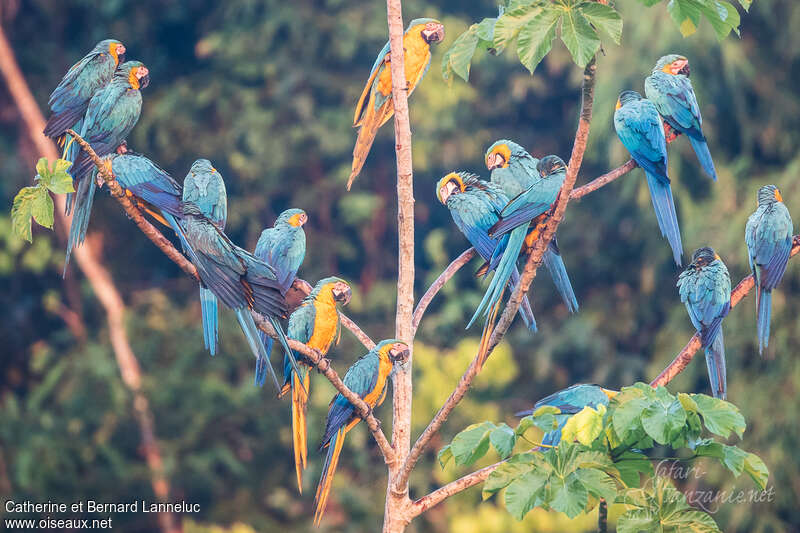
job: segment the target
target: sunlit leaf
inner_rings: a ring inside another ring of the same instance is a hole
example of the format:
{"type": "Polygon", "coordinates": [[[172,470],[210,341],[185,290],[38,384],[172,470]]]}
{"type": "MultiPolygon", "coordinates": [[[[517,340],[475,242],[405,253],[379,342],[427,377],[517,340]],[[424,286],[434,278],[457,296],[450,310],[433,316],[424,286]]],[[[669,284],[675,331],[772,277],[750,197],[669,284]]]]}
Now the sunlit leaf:
{"type": "Polygon", "coordinates": [[[619,45],[622,37],[623,23],[622,19],[618,12],[612,7],[598,3],[581,4],[580,10],[584,17],[597,28],[603,31],[610,36],[615,43],[619,45]]]}
{"type": "Polygon", "coordinates": [[[576,471],[575,473],[589,493],[598,498],[603,498],[610,502],[614,502],[617,492],[617,486],[613,478],[604,472],[594,468],[584,468],[576,471]]]}
{"type": "Polygon", "coordinates": [[[533,470],[518,478],[509,485],[505,492],[504,501],[507,510],[515,519],[520,520],[541,501],[541,494],[551,474],[542,470],[533,470]]]}
{"type": "Polygon", "coordinates": [[[484,500],[506,487],[512,482],[535,467],[534,458],[534,453],[529,452],[527,453],[515,455],[495,469],[483,485],[482,496],[484,500]]]}
{"type": "Polygon", "coordinates": [[[604,405],[600,405],[597,410],[587,406],[571,417],[566,423],[562,429],[562,440],[568,442],[576,440],[587,447],[602,433],[603,425],[603,418],[606,409],[604,405]]]}
{"type": "Polygon", "coordinates": [[[545,493],[547,498],[548,505],[554,510],[565,513],[569,518],[573,518],[582,512],[588,503],[588,492],[576,472],[563,479],[553,476],[550,480],[550,484],[545,493]]]}
{"type": "Polygon", "coordinates": [[[683,428],[686,421],[686,414],[680,402],[676,400],[666,403],[663,399],[659,399],[649,405],[642,413],[641,421],[645,432],[657,442],[661,444],[667,444],[683,428]]]}
{"type": "Polygon", "coordinates": [[[769,476],[769,471],[762,459],[753,453],[747,453],[744,462],[744,470],[762,490],[766,489],[769,476]]]}
{"type": "Polygon", "coordinates": [[[591,26],[584,16],[578,10],[572,9],[564,12],[562,19],[561,30],[561,39],[564,43],[572,56],[576,64],[582,68],[586,66],[591,60],[599,49],[601,44],[596,32],[591,26]]]}
{"type": "Polygon", "coordinates": [[[696,32],[698,26],[700,21],[700,9],[698,5],[686,0],[670,0],[667,5],[668,11],[673,20],[677,25],[682,35],[686,37],[696,32]]]}
{"type": "Polygon", "coordinates": [[[477,32],[477,25],[472,25],[469,29],[460,35],[443,57],[442,70],[444,79],[449,79],[451,70],[465,81],[468,81],[471,62],[477,46],[480,39],[477,32]]]}
{"type": "Polygon", "coordinates": [[[504,459],[510,455],[516,442],[516,434],[509,426],[503,423],[501,424],[491,431],[490,436],[490,441],[492,445],[501,457],[504,459]]]}
{"type": "Polygon", "coordinates": [[[38,185],[22,188],[14,198],[11,214],[13,232],[27,241],[32,242],[31,218],[40,225],[52,229],[54,221],[54,207],[52,199],[44,186],[38,185]]]}
{"type": "Polygon", "coordinates": [[[491,431],[495,429],[495,425],[490,422],[484,422],[470,426],[456,435],[453,439],[450,446],[451,451],[456,463],[460,465],[468,465],[485,455],[489,448],[491,431]]]}
{"type": "Polygon", "coordinates": [[[517,36],[523,26],[541,12],[542,8],[534,5],[529,5],[515,9],[510,9],[498,17],[497,21],[494,27],[493,42],[493,46],[497,53],[501,53],[517,36]]]}
{"type": "Polygon", "coordinates": [[[741,438],[746,426],[745,420],[736,406],[723,400],[700,394],[693,394],[692,398],[697,405],[705,426],[709,431],[724,438],[728,438],[731,432],[734,432],[741,438]]]}
{"type": "Polygon", "coordinates": [[[437,455],[437,459],[442,469],[444,469],[449,461],[453,458],[452,450],[449,444],[442,448],[437,455]]]}
{"type": "Polygon", "coordinates": [[[532,74],[545,55],[551,50],[555,34],[556,25],[563,12],[552,8],[542,10],[520,30],[517,42],[517,53],[521,62],[532,74]]]}

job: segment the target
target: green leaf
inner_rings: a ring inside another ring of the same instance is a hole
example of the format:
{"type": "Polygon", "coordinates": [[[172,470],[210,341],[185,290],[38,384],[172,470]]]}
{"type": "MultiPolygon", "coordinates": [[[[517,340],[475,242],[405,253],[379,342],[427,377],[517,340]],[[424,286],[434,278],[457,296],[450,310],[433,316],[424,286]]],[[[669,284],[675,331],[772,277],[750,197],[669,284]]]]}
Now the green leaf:
{"type": "Polygon", "coordinates": [[[739,31],[740,19],[738,12],[734,6],[728,2],[721,0],[708,0],[709,4],[700,4],[697,6],[710,23],[714,30],[719,41],[723,40],[733,29],[738,35],[739,31]]]}
{"type": "Polygon", "coordinates": [[[604,472],[594,468],[588,469],[584,468],[576,471],[575,473],[589,493],[598,498],[603,498],[609,502],[614,502],[617,492],[617,486],[613,478],[604,472]]]}
{"type": "Polygon", "coordinates": [[[507,486],[516,479],[530,471],[535,467],[534,458],[534,454],[539,452],[527,452],[529,453],[519,454],[514,456],[494,470],[484,484],[482,491],[482,499],[486,499],[507,486]]]}
{"type": "Polygon", "coordinates": [[[618,46],[621,42],[623,25],[622,19],[617,11],[612,7],[598,3],[591,2],[580,5],[580,10],[584,17],[597,28],[607,33],[618,46]]]}
{"type": "Polygon", "coordinates": [[[561,28],[561,39],[569,51],[577,65],[582,68],[586,66],[591,60],[599,49],[601,44],[596,32],[580,12],[574,9],[571,9],[564,12],[561,28]]]}
{"type": "Polygon", "coordinates": [[[617,523],[617,533],[640,533],[643,531],[664,531],[659,528],[658,517],[651,509],[631,509],[619,517],[617,523]]]}
{"type": "Polygon", "coordinates": [[[12,207],[12,226],[14,233],[26,240],[32,242],[31,218],[44,227],[52,229],[54,221],[54,208],[52,199],[44,186],[38,184],[34,186],[25,187],[15,196],[12,207]]]}
{"type": "Polygon", "coordinates": [[[670,0],[667,6],[668,12],[684,37],[686,37],[696,32],[700,19],[700,8],[689,0],[670,0]]]}
{"type": "Polygon", "coordinates": [[[493,42],[494,38],[494,29],[498,18],[485,18],[477,25],[476,32],[481,41],[487,41],[487,48],[491,46],[493,42]]]}
{"type": "Polygon", "coordinates": [[[516,433],[507,424],[503,423],[490,432],[490,441],[492,445],[501,457],[503,459],[507,458],[511,453],[516,442],[516,433]]]}
{"type": "Polygon", "coordinates": [[[517,437],[522,436],[529,429],[534,426],[534,420],[529,416],[524,416],[520,421],[514,431],[517,437]]]}
{"type": "Polygon", "coordinates": [[[490,440],[489,442],[490,433],[496,426],[492,423],[487,421],[470,426],[456,435],[453,439],[450,446],[456,464],[461,465],[469,465],[485,455],[489,448],[490,440]]]}
{"type": "Polygon", "coordinates": [[[723,400],[700,394],[693,394],[692,398],[697,405],[705,426],[709,431],[724,438],[728,438],[731,432],[734,432],[741,438],[746,426],[745,420],[736,406],[723,400]]]}
{"type": "Polygon", "coordinates": [[[576,472],[571,474],[563,480],[557,477],[552,477],[547,491],[545,491],[548,505],[554,510],[565,513],[569,518],[573,518],[582,512],[587,505],[588,501],[588,492],[576,472]]]}
{"type": "Polygon", "coordinates": [[[617,469],[624,484],[629,487],[640,487],[640,472],[650,476],[654,475],[654,470],[651,461],[645,455],[635,452],[625,452],[622,456],[614,461],[614,465],[617,469]]]}
{"type": "Polygon", "coordinates": [[[54,222],[54,204],[52,198],[47,190],[43,187],[39,187],[31,205],[31,214],[34,220],[40,225],[49,229],[52,229],[54,222]]]}
{"type": "Polygon", "coordinates": [[[561,17],[563,12],[552,8],[542,9],[542,10],[520,30],[517,42],[517,53],[521,62],[532,74],[545,55],[551,50],[555,35],[556,24],[561,17]]]}
{"type": "Polygon", "coordinates": [[[663,0],[637,0],[641,3],[648,7],[650,7],[657,4],[661,2],[663,0]]]}
{"type": "Polygon", "coordinates": [[[686,414],[681,404],[677,399],[669,403],[665,403],[662,399],[658,399],[649,406],[643,411],[641,419],[643,428],[647,434],[660,444],[667,444],[677,435],[684,426],[686,421],[686,414]]]}
{"type": "Polygon", "coordinates": [[[615,431],[621,440],[625,441],[634,432],[639,428],[642,412],[649,406],[650,401],[643,397],[628,399],[631,395],[627,395],[616,407],[613,412],[612,419],[612,424],[615,431]]]}
{"type": "Polygon", "coordinates": [[[48,183],[46,183],[46,187],[55,194],[63,194],[75,192],[72,176],[67,171],[72,164],[72,163],[63,159],[57,159],[54,163],[53,169],[48,183]]]}
{"type": "Polygon", "coordinates": [[[528,5],[514,9],[510,9],[501,15],[497,20],[494,27],[493,40],[493,47],[499,55],[517,36],[523,26],[542,11],[541,7],[532,5],[528,5]]]}
{"type": "Polygon", "coordinates": [[[522,520],[523,517],[541,501],[541,494],[550,476],[550,472],[538,469],[529,472],[523,475],[511,483],[505,491],[504,500],[507,511],[518,520],[522,520]]]}
{"type": "Polygon", "coordinates": [[[437,459],[439,463],[441,468],[444,469],[449,461],[453,458],[453,454],[451,449],[451,445],[448,444],[440,450],[437,455],[437,459]]]}
{"type": "Polygon", "coordinates": [[[607,408],[603,405],[599,405],[597,410],[587,406],[571,417],[566,423],[562,429],[562,441],[571,442],[575,440],[586,446],[590,446],[595,439],[602,433],[603,427],[603,418],[607,408]]]}
{"type": "Polygon", "coordinates": [[[470,28],[459,36],[443,57],[442,72],[444,79],[450,80],[450,72],[454,72],[465,81],[468,81],[471,62],[477,46],[480,39],[477,32],[477,25],[473,24],[470,28]]]}
{"type": "Polygon", "coordinates": [[[763,491],[764,489],[765,491],[769,476],[769,472],[765,464],[761,458],[752,453],[747,453],[744,462],[744,470],[763,491]]]}

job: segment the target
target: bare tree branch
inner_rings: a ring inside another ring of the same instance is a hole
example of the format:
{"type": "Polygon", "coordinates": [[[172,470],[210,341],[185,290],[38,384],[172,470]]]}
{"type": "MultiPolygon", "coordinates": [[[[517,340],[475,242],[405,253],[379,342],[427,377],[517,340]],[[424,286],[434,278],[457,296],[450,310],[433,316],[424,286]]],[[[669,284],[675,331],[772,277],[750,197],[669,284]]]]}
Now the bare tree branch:
{"type": "MultiPolygon", "coordinates": [[[[700,335],[696,333],[676,357],[650,384],[654,387],[667,385],[671,381],[687,367],[696,353],[701,348],[700,335]]],[[[755,283],[752,274],[742,279],[733,290],[731,293],[731,308],[735,307],[754,287],[755,283]]],[[[793,245],[790,254],[790,258],[794,256],[800,252],[800,235],[793,236],[793,245]]]]}
{"type": "Polygon", "coordinates": [[[418,303],[413,315],[413,332],[416,333],[422,318],[428,306],[436,295],[441,289],[455,274],[460,269],[476,256],[476,251],[471,246],[450,263],[430,286],[418,303]]]}
{"type": "Polygon", "coordinates": [[[411,505],[410,511],[413,517],[418,516],[453,495],[484,482],[492,472],[506,461],[501,461],[469,474],[462,477],[439,488],[425,496],[414,501],[411,505]]]}
{"type": "MultiPolygon", "coordinates": [[[[580,169],[587,144],[593,104],[596,68],[594,58],[585,69],[582,87],[582,103],[579,123],[565,180],[561,190],[553,213],[546,223],[545,229],[535,244],[528,258],[519,282],[514,291],[489,339],[487,355],[497,346],[510,326],[542,260],[543,255],[563,218],[575,182],[580,169]]],[[[452,411],[466,394],[474,378],[481,371],[478,363],[482,354],[478,353],[462,376],[454,390],[415,443],[398,474],[395,490],[407,489],[408,476],[435,433],[440,429],[452,411]]]]}
{"type": "Polygon", "coordinates": [[[621,166],[593,180],[585,185],[575,189],[570,194],[570,199],[573,200],[579,199],[594,191],[595,191],[611,182],[628,173],[638,166],[632,159],[621,166]]]}

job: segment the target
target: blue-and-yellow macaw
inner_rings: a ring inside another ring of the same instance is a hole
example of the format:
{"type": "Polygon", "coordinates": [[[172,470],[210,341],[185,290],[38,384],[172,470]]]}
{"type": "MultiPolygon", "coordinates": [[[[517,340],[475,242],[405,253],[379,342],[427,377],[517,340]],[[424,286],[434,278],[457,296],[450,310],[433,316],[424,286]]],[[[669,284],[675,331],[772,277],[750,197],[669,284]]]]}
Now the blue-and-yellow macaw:
{"type": "MultiPolygon", "coordinates": [[[[98,156],[102,157],[111,153],[123,142],[138,120],[140,114],[142,101],[140,90],[149,84],[149,70],[139,61],[130,61],[121,65],[107,85],[96,91],[89,102],[79,135],[90,144],[98,156]]],[[[69,170],[75,183],[74,212],[68,240],[65,264],[65,272],[73,249],[83,243],[88,226],[96,184],[94,179],[82,179],[90,176],[94,163],[83,151],[79,151],[73,159],[67,159],[73,163],[69,170]]],[[[71,204],[68,199],[68,211],[71,204]]]]}
{"type": "Polygon", "coordinates": [[[726,365],[722,327],[722,320],[730,311],[731,285],[728,270],[719,256],[708,246],[696,250],[693,255],[691,264],[680,274],[677,284],[681,300],[685,304],[691,320],[701,337],[701,344],[704,348],[711,386],[714,397],[726,399],[726,365]]]}
{"type": "MultiPolygon", "coordinates": [[[[340,318],[338,304],[347,305],[351,297],[351,287],[343,280],[336,277],[328,277],[319,281],[311,292],[291,315],[289,319],[287,334],[289,338],[303,343],[325,356],[333,345],[338,344],[341,333],[340,318]]],[[[310,381],[309,368],[313,367],[313,363],[300,353],[294,353],[298,364],[299,372],[295,372],[288,357],[284,360],[284,381],[280,396],[291,391],[292,411],[292,428],[295,464],[299,491],[302,493],[302,474],[307,462],[307,434],[306,417],[308,397],[310,390],[310,381]]]]}
{"type": "Polygon", "coordinates": [[[668,174],[666,142],[662,120],[654,104],[634,91],[623,91],[618,99],[614,116],[614,125],[619,138],[634,160],[645,172],[656,216],[662,235],[666,237],[672,249],[675,262],[680,267],[683,252],[679,227],[668,174]]]}
{"type": "MultiPolygon", "coordinates": [[[[394,339],[382,341],[366,354],[356,361],[348,370],[343,380],[346,386],[361,397],[370,408],[374,408],[382,403],[386,395],[388,379],[395,364],[404,364],[410,356],[410,350],[404,342],[394,339]]],[[[330,403],[325,432],[320,449],[328,448],[315,498],[316,507],[314,521],[315,525],[319,525],[327,504],[333,478],[337,467],[345,436],[360,420],[355,408],[347,399],[338,393],[330,403]]]]}
{"type": "Polygon", "coordinates": [[[617,395],[618,391],[609,390],[595,384],[576,384],[556,392],[536,402],[532,409],[516,413],[516,416],[524,416],[531,415],[542,406],[554,406],[561,410],[561,414],[555,415],[559,428],[548,432],[543,436],[542,443],[543,447],[548,448],[557,446],[561,439],[561,432],[564,426],[571,416],[578,413],[585,407],[597,408],[598,405],[608,405],[610,399],[617,395]]]}
{"type": "Polygon", "coordinates": [[[645,81],[645,93],[647,97],[655,106],[667,125],[678,134],[683,133],[688,137],[704,172],[716,182],[717,177],[713,161],[704,135],[702,131],[702,119],[696,97],[689,77],[690,71],[688,60],[683,56],[672,54],[660,58],[653,69],[652,73],[645,81]]]}
{"type": "MultiPolygon", "coordinates": [[[[268,264],[275,270],[281,289],[284,295],[294,281],[297,272],[305,257],[306,245],[306,237],[303,228],[308,218],[305,212],[299,209],[288,209],[279,215],[272,228],[267,228],[262,231],[254,251],[254,255],[268,264]]],[[[258,332],[266,348],[267,354],[271,354],[274,339],[263,332],[258,332]]],[[[263,373],[259,371],[263,366],[264,362],[257,363],[256,378],[256,384],[263,384],[263,373]]]]}
{"type": "Polygon", "coordinates": [[[792,246],[793,224],[790,214],[783,202],[780,191],[776,185],[765,185],[758,190],[758,205],[756,211],[749,216],[746,226],[745,236],[750,266],[754,276],[756,292],[757,327],[760,355],[768,345],[771,314],[771,293],[782,279],[789,259],[792,246]]]}
{"type": "MultiPolygon", "coordinates": [[[[518,256],[533,247],[541,232],[547,219],[546,214],[556,201],[566,176],[566,164],[556,156],[547,156],[541,160],[536,160],[520,146],[510,141],[499,141],[486,153],[487,168],[492,171],[492,181],[502,187],[511,200],[501,213],[501,219],[494,228],[490,228],[490,234],[502,237],[494,252],[488,270],[497,269],[497,273],[473,319],[484,309],[491,309],[499,299],[518,256]],[[522,185],[528,185],[521,190],[522,185]]],[[[578,304],[555,238],[550,243],[543,256],[544,262],[565,304],[570,312],[578,311],[578,304]]]]}
{"type": "MultiPolygon", "coordinates": [[[[226,210],[220,205],[225,191],[221,176],[206,159],[194,163],[184,182],[182,231],[181,240],[186,242],[185,251],[197,269],[202,286],[234,311],[254,356],[267,362],[267,369],[272,375],[276,388],[281,389],[269,360],[250,311],[254,310],[267,318],[277,334],[279,341],[295,366],[295,361],[279,319],[286,316],[286,304],[274,271],[270,266],[247,251],[235,245],[213,220],[226,210]],[[218,202],[212,202],[210,191],[218,196],[218,202]]],[[[204,316],[204,329],[207,323],[204,316]]]]}
{"type": "MultiPolygon", "coordinates": [[[[203,216],[221,231],[225,230],[227,215],[227,196],[224,181],[208,159],[198,159],[192,165],[184,180],[183,195],[183,202],[194,204],[198,207],[203,216]]],[[[201,280],[199,288],[205,347],[214,357],[218,344],[218,311],[217,296],[201,280]]],[[[184,248],[187,253],[188,243],[184,243],[184,248]]]]}
{"type": "Polygon", "coordinates": [[[66,135],[66,129],[72,129],[79,132],[91,98],[100,89],[104,87],[110,82],[115,71],[120,63],[124,62],[126,48],[119,40],[107,39],[97,43],[93,49],[69,69],[50,96],[48,103],[50,113],[44,131],[45,135],[59,141],[65,148],[64,157],[73,162],[78,150],[78,145],[70,142],[71,136],[66,135]]]}
{"type": "MultiPolygon", "coordinates": [[[[378,55],[364,89],[356,105],[353,126],[360,128],[353,153],[352,170],[347,183],[348,190],[360,172],[379,128],[393,116],[392,83],[390,61],[390,45],[388,41],[378,55]]],[[[427,73],[431,59],[430,45],[444,40],[444,26],[437,20],[426,18],[419,18],[411,21],[404,34],[403,41],[406,84],[409,97],[427,73]]]]}

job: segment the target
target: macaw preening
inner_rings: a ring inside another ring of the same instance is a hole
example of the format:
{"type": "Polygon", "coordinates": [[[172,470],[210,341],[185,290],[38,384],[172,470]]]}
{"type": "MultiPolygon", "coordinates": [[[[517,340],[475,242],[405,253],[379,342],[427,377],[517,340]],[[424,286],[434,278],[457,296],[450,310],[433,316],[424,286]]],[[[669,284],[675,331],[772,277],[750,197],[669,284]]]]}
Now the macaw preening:
{"type": "Polygon", "coordinates": [[[745,239],[748,251],[749,263],[754,276],[756,292],[757,327],[760,355],[768,345],[770,329],[771,307],[771,293],[783,277],[792,250],[793,223],[789,212],[783,202],[780,190],[774,185],[767,185],[759,188],[757,210],[748,217],[745,232],[745,239]]]}
{"type": "MultiPolygon", "coordinates": [[[[381,404],[386,396],[388,379],[395,364],[404,364],[410,356],[410,350],[404,342],[394,339],[381,341],[370,351],[355,362],[348,370],[343,379],[344,384],[355,393],[372,409],[381,404]]],[[[337,467],[345,436],[360,420],[355,408],[343,395],[337,394],[330,403],[325,432],[320,449],[328,448],[316,494],[315,501],[316,508],[314,520],[315,525],[319,525],[327,504],[333,478],[337,467]]]]}
{"type": "Polygon", "coordinates": [[[645,93],[648,99],[653,103],[667,125],[678,134],[683,133],[688,137],[704,172],[716,182],[717,177],[713,161],[704,135],[702,131],[702,119],[696,97],[689,77],[690,71],[688,60],[683,56],[672,54],[660,58],[653,69],[652,73],[645,81],[645,93]]]}
{"type": "Polygon", "coordinates": [[[662,120],[654,104],[634,91],[623,91],[618,99],[614,116],[614,125],[619,138],[634,160],[645,172],[656,216],[662,235],[666,237],[672,249],[675,262],[680,267],[683,252],[679,227],[668,174],[666,142],[662,120]]]}
{"type": "MultiPolygon", "coordinates": [[[[224,180],[208,159],[198,159],[192,165],[184,180],[183,201],[197,206],[204,217],[222,232],[225,228],[227,217],[227,195],[224,180]]],[[[218,309],[217,296],[201,280],[199,288],[205,348],[214,356],[218,345],[218,309]]],[[[184,249],[187,253],[188,243],[184,242],[184,249]]]]}
{"type": "Polygon", "coordinates": [[[726,365],[722,327],[722,320],[730,311],[731,285],[728,270],[719,256],[708,246],[696,250],[692,257],[692,261],[680,275],[677,283],[681,300],[685,305],[694,326],[701,337],[701,344],[704,348],[711,386],[714,397],[726,399],[726,365]]]}
{"type": "MultiPolygon", "coordinates": [[[[364,89],[356,105],[353,126],[360,128],[353,153],[352,170],[347,183],[348,190],[360,172],[379,128],[393,116],[392,83],[390,63],[390,43],[387,42],[376,59],[364,89]]],[[[408,96],[410,96],[426,74],[431,60],[431,44],[440,42],[445,38],[444,26],[437,20],[426,18],[411,20],[403,38],[405,71],[408,96]]]]}
{"type": "Polygon", "coordinates": [[[515,416],[527,416],[532,414],[542,406],[551,406],[559,408],[562,414],[554,415],[558,423],[558,428],[548,432],[543,436],[542,447],[548,448],[557,446],[561,439],[561,432],[564,426],[571,416],[578,413],[586,406],[596,409],[598,405],[608,405],[610,399],[617,395],[618,391],[609,390],[595,384],[576,384],[556,392],[536,402],[532,409],[516,413],[515,416]]]}
{"type": "MultiPolygon", "coordinates": [[[[114,152],[130,132],[138,120],[141,111],[142,99],[140,90],[149,84],[149,70],[139,61],[130,61],[121,65],[107,85],[95,92],[90,101],[79,132],[80,136],[90,144],[98,156],[102,157],[114,152]]],[[[90,176],[95,163],[82,151],[78,151],[72,159],[68,159],[72,164],[69,171],[73,178],[76,190],[74,198],[67,199],[67,210],[74,208],[74,213],[69,234],[65,264],[65,272],[73,249],[84,241],[89,221],[96,186],[95,179],[82,179],[90,176]]]]}
{"type": "MultiPolygon", "coordinates": [[[[338,277],[329,277],[319,281],[297,309],[290,315],[287,332],[288,338],[301,342],[325,356],[333,345],[338,344],[341,334],[341,328],[338,304],[347,305],[351,297],[351,289],[348,283],[338,277]]],[[[292,411],[292,427],[295,464],[299,491],[302,493],[302,474],[307,462],[307,434],[306,417],[308,397],[310,390],[310,378],[309,369],[315,365],[302,354],[295,353],[299,371],[295,372],[288,357],[284,360],[284,381],[280,397],[291,391],[292,411]]]]}
{"type": "MultiPolygon", "coordinates": [[[[566,164],[556,156],[547,156],[540,161],[534,158],[518,144],[503,140],[494,144],[487,153],[486,160],[487,167],[492,173],[492,183],[499,185],[511,200],[501,213],[502,222],[498,222],[498,228],[505,228],[501,231],[490,229],[490,233],[503,236],[493,255],[489,270],[497,268],[504,257],[503,273],[494,279],[476,315],[490,302],[489,309],[499,298],[512,267],[516,265],[516,258],[512,254],[529,250],[537,240],[547,219],[546,214],[555,202],[566,177],[566,164]],[[507,248],[512,251],[505,257],[507,248]],[[523,220],[529,216],[533,216],[527,221],[523,220]],[[510,232],[508,238],[502,235],[510,232]]],[[[575,313],[578,309],[578,303],[554,236],[544,254],[543,260],[568,310],[575,313]]]]}
{"type": "Polygon", "coordinates": [[[96,91],[104,87],[110,82],[115,71],[120,63],[124,62],[126,48],[119,40],[108,39],[98,42],[93,49],[69,69],[50,96],[48,103],[50,113],[43,134],[64,144],[64,158],[73,161],[79,148],[76,143],[69,144],[71,137],[65,133],[68,128],[79,132],[90,101],[96,91]]]}
{"type": "MultiPolygon", "coordinates": [[[[262,231],[255,248],[254,255],[271,266],[275,271],[284,296],[294,280],[297,272],[304,259],[306,250],[306,237],[303,228],[308,219],[307,215],[302,209],[288,209],[280,214],[272,228],[267,228],[262,231]]],[[[267,354],[270,356],[274,340],[268,335],[260,330],[259,334],[266,348],[267,354]]],[[[259,380],[259,368],[263,368],[263,362],[257,362],[256,384],[263,384],[263,379],[259,380]]]]}
{"type": "MultiPolygon", "coordinates": [[[[281,344],[296,368],[295,359],[278,318],[285,318],[286,310],[285,300],[273,268],[247,251],[233,244],[216,221],[225,218],[226,205],[224,184],[221,177],[208,160],[201,159],[194,163],[184,182],[182,231],[181,240],[186,242],[185,251],[197,269],[202,286],[234,311],[255,359],[267,361],[267,369],[272,375],[277,389],[281,388],[258,334],[258,330],[250,311],[254,310],[267,318],[275,330],[281,344]]],[[[204,314],[204,332],[209,322],[208,317],[204,314]]],[[[216,304],[215,300],[213,325],[216,326],[216,304]]],[[[206,304],[201,291],[201,304],[204,309],[206,304]]]]}

